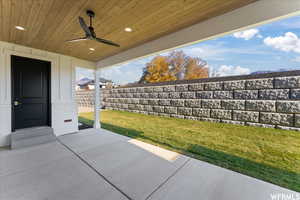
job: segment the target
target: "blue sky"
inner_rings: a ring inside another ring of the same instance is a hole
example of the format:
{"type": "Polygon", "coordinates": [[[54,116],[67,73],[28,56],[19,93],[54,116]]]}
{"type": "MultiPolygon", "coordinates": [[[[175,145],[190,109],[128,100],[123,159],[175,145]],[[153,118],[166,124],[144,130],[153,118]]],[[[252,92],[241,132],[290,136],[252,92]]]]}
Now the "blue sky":
{"type": "MultiPolygon", "coordinates": [[[[199,57],[207,61],[212,76],[223,76],[247,74],[258,71],[271,71],[283,69],[285,70],[300,69],[300,16],[295,16],[268,24],[256,27],[215,39],[205,41],[178,49],[183,51],[190,56],[199,57]]],[[[151,60],[154,56],[149,57],[132,61],[124,64],[106,68],[101,70],[101,76],[114,81],[115,83],[122,84],[138,81],[141,76],[145,64],[151,60]]],[[[77,74],[77,79],[84,77],[92,77],[92,71],[79,70],[77,74]]]]}

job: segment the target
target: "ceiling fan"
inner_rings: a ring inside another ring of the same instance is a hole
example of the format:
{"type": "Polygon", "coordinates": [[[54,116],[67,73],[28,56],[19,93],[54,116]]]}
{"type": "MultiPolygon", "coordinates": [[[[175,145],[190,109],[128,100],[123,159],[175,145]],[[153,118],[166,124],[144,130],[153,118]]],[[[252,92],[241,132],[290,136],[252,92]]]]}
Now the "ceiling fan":
{"type": "Polygon", "coordinates": [[[90,24],[88,27],[87,25],[82,17],[79,16],[79,23],[81,27],[84,31],[85,33],[85,37],[69,40],[66,42],[75,42],[87,40],[94,40],[98,42],[113,46],[120,47],[120,45],[111,41],[102,38],[98,38],[96,35],[96,34],[92,25],[92,17],[93,19],[95,17],[95,13],[91,10],[87,10],[86,13],[90,18],[90,24]]]}

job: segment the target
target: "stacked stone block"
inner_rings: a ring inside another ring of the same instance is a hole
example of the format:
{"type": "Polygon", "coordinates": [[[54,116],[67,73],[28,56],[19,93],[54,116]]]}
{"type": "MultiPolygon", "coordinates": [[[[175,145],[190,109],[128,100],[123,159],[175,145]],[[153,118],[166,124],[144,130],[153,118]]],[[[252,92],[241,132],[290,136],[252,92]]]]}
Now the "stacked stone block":
{"type": "Polygon", "coordinates": [[[78,108],[79,107],[94,107],[94,92],[92,91],[76,91],[76,96],[75,96],[78,108]]]}
{"type": "Polygon", "coordinates": [[[282,77],[272,77],[268,76],[261,78],[254,77],[245,79],[235,80],[219,80],[213,79],[213,83],[210,79],[196,83],[168,83],[155,86],[148,86],[146,85],[138,87],[123,88],[105,89],[102,91],[103,101],[106,109],[121,110],[146,114],[206,121],[238,124],[243,125],[267,127],[296,130],[300,130],[300,75],[292,76],[282,77]]]}

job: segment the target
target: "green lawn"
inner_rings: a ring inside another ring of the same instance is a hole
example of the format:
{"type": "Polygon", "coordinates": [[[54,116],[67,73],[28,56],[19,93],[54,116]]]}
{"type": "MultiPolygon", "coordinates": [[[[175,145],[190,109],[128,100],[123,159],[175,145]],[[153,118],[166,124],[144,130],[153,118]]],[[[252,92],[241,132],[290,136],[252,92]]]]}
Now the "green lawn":
{"type": "MultiPolygon", "coordinates": [[[[166,148],[195,158],[260,179],[300,192],[300,132],[263,128],[216,123],[189,120],[146,115],[134,113],[117,111],[103,111],[101,114],[101,120],[102,128],[166,148]]],[[[84,123],[91,124],[93,119],[93,113],[82,113],[79,120],[84,123]]]]}

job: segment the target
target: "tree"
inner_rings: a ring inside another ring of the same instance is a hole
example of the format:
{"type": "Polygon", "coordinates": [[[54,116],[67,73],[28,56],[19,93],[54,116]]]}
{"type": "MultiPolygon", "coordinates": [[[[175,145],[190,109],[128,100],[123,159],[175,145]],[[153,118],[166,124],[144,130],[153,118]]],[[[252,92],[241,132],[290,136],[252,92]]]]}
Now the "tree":
{"type": "Polygon", "coordinates": [[[207,62],[197,57],[195,58],[188,56],[182,51],[172,51],[169,55],[165,56],[157,56],[152,59],[150,63],[147,63],[143,71],[143,74],[139,82],[140,83],[147,83],[160,82],[178,80],[182,80],[187,79],[185,80],[204,78],[208,78],[208,73],[207,62]]]}
{"type": "Polygon", "coordinates": [[[203,78],[207,78],[209,75],[207,64],[206,62],[199,58],[190,58],[186,68],[187,68],[186,71],[184,79],[186,80],[197,79],[203,78]]]}
{"type": "Polygon", "coordinates": [[[175,76],[176,76],[176,80],[183,80],[185,76],[186,70],[186,66],[189,61],[190,57],[183,53],[185,52],[181,51],[174,51],[169,54],[168,59],[169,64],[171,67],[170,69],[175,76]]]}
{"type": "Polygon", "coordinates": [[[147,63],[145,70],[144,68],[144,73],[142,78],[140,82],[152,83],[157,82],[162,82],[176,80],[176,77],[170,72],[169,68],[169,64],[167,61],[167,57],[163,56],[157,56],[149,63],[147,63]]]}

